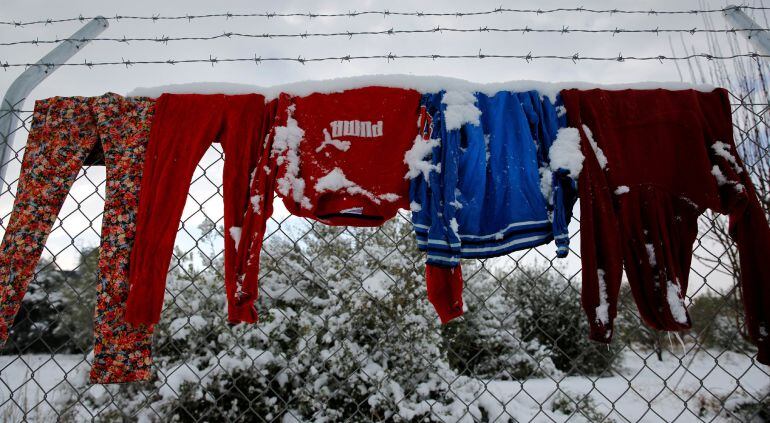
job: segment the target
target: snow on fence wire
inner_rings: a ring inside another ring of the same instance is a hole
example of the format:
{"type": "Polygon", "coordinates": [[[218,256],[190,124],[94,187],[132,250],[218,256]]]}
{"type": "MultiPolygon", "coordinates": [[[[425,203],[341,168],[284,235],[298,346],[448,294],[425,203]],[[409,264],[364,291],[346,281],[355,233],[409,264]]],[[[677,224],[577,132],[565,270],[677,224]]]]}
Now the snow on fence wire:
{"type": "MultiPolygon", "coordinates": [[[[676,336],[651,330],[642,324],[626,284],[623,288],[614,342],[610,347],[587,341],[588,326],[579,303],[580,260],[578,221],[572,222],[572,252],[567,260],[556,259],[552,244],[494,259],[464,261],[466,315],[442,327],[425,297],[423,255],[418,252],[406,211],[382,227],[369,229],[332,227],[289,215],[279,204],[269,226],[262,258],[258,325],[228,325],[223,286],[222,149],[214,143],[199,164],[192,181],[170,269],[164,310],[154,338],[154,381],[123,385],[89,385],[98,247],[105,186],[104,167],[94,166],[81,170],[47,242],[44,255],[5,348],[0,351],[0,421],[449,421],[756,421],[770,418],[770,369],[757,363],[744,329],[735,249],[728,237],[725,218],[706,213],[701,219],[687,299],[695,327],[676,336]]],[[[732,45],[722,49],[709,38],[709,54],[684,53],[644,57],[595,57],[599,60],[665,60],[688,63],[692,82],[709,82],[731,87],[736,142],[770,215],[770,110],[767,60],[732,45]],[[698,60],[712,64],[706,71],[698,60]]],[[[0,218],[5,229],[12,206],[32,111],[14,111],[20,118],[0,198],[0,218]]],[[[551,10],[497,9],[479,13],[715,14],[723,9],[653,11],[570,8],[551,10]]],[[[115,16],[114,20],[171,20],[278,16],[274,13],[239,15],[224,13],[198,16],[115,16]]],[[[377,13],[386,15],[412,12],[367,11],[338,14],[287,14],[296,17],[352,17],[377,13]]],[[[87,20],[78,18],[0,24],[18,26],[87,20]]],[[[389,55],[366,58],[438,59],[447,57],[389,55]]],[[[102,63],[128,66],[145,63],[174,64],[167,60],[102,63]]],[[[706,19],[703,31],[711,38],[721,33],[706,19]]],[[[551,58],[578,62],[581,55],[551,58]]],[[[415,11],[415,18],[435,14],[415,11]]],[[[192,62],[217,63],[210,58],[192,62]]],[[[174,40],[146,38],[150,42],[174,40]]]]}

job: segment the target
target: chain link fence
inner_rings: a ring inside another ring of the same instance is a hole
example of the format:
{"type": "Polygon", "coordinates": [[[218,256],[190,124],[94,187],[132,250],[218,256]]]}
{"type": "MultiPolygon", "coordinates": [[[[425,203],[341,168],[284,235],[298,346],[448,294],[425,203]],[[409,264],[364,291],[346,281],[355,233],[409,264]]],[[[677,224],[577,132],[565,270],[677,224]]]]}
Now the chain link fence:
{"type": "MultiPolygon", "coordinates": [[[[122,385],[91,385],[86,382],[91,358],[96,269],[105,183],[104,167],[89,166],[82,169],[48,239],[44,255],[0,359],[0,421],[358,421],[769,421],[770,413],[770,369],[755,362],[755,350],[745,337],[735,249],[727,235],[725,217],[709,214],[702,216],[686,302],[694,322],[693,330],[677,334],[660,333],[644,326],[624,282],[614,342],[608,347],[587,341],[588,327],[580,306],[579,213],[571,225],[572,247],[569,259],[556,259],[553,244],[493,259],[464,261],[466,315],[441,327],[425,295],[423,257],[417,250],[406,211],[380,228],[331,227],[289,215],[279,204],[269,224],[262,259],[258,325],[227,325],[223,278],[222,149],[215,143],[197,166],[178,234],[163,313],[154,339],[154,381],[122,385]]],[[[762,82],[730,81],[736,141],[766,209],[770,213],[770,157],[766,63],[744,60],[762,82]]],[[[3,228],[10,217],[31,111],[16,111],[20,120],[0,200],[3,228]]],[[[718,66],[711,77],[719,81],[718,66]]]]}

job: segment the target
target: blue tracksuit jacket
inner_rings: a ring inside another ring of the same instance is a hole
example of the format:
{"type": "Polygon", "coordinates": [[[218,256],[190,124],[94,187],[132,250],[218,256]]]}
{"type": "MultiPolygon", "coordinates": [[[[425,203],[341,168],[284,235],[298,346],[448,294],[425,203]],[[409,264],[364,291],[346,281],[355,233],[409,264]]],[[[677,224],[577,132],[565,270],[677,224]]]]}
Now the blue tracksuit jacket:
{"type": "Polygon", "coordinates": [[[544,175],[552,180],[552,197],[547,199],[541,191],[540,167],[548,168],[548,152],[559,128],[565,126],[566,118],[557,96],[555,103],[535,91],[521,92],[499,92],[492,96],[475,92],[475,104],[465,104],[465,110],[474,105],[480,112],[477,122],[467,121],[458,128],[457,108],[447,113],[448,106],[443,101],[447,93],[443,92],[422,95],[423,112],[430,118],[423,128],[424,136],[439,141],[427,158],[437,169],[413,178],[410,184],[410,198],[413,208],[412,221],[420,250],[427,251],[429,264],[452,267],[458,264],[460,258],[487,258],[556,241],[558,257],[567,256],[569,239],[567,228],[576,196],[576,182],[562,169],[544,175]]]}

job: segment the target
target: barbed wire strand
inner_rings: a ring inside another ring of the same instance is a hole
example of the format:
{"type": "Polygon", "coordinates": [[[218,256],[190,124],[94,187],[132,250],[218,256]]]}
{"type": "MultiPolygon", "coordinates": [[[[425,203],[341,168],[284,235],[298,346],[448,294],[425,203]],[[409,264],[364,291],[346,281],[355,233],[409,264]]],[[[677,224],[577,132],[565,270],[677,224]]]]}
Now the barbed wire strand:
{"type": "Polygon", "coordinates": [[[176,41],[203,41],[236,38],[258,38],[262,39],[285,38],[342,37],[352,38],[356,36],[386,36],[407,34],[454,33],[519,33],[523,35],[529,33],[548,33],[569,34],[574,33],[597,34],[634,34],[647,33],[657,35],[675,33],[694,35],[698,33],[731,33],[761,31],[768,31],[770,28],[703,29],[693,28],[688,29],[680,28],[628,29],[624,28],[604,29],[572,28],[565,26],[561,28],[532,28],[528,27],[508,28],[483,27],[475,28],[460,28],[436,26],[428,29],[389,29],[374,31],[363,31],[280,33],[254,33],[224,32],[220,34],[205,36],[192,36],[172,37],[163,35],[155,37],[130,37],[60,38],[45,40],[36,39],[5,42],[0,42],[0,46],[25,45],[54,44],[65,41],[84,42],[92,42],[96,41],[125,43],[136,42],[149,42],[166,43],[176,41]]]}
{"type": "MultiPolygon", "coordinates": [[[[453,12],[393,11],[387,9],[379,10],[336,12],[288,12],[234,13],[228,12],[205,14],[192,14],[168,16],[156,15],[147,16],[119,15],[103,18],[116,21],[125,20],[163,21],[178,20],[185,20],[190,21],[198,19],[217,18],[269,18],[304,17],[309,19],[320,18],[358,17],[375,15],[380,15],[384,17],[397,16],[426,17],[465,17],[515,13],[522,14],[530,14],[573,13],[651,15],[693,15],[715,13],[722,13],[727,10],[736,9],[751,11],[764,11],[770,9],[770,7],[741,5],[736,7],[729,7],[706,9],[650,10],[636,9],[596,9],[581,7],[543,9],[523,8],[506,8],[500,7],[490,10],[463,12],[457,11],[453,12]]],[[[0,25],[19,27],[42,24],[46,25],[70,22],[83,22],[100,17],[96,16],[88,17],[80,15],[76,17],[54,19],[50,18],[46,19],[25,21],[0,21],[0,25]]]]}
{"type": "Polygon", "coordinates": [[[55,63],[10,63],[0,61],[0,68],[6,69],[20,67],[53,67],[62,66],[89,67],[123,65],[127,67],[136,65],[165,64],[171,65],[193,63],[208,63],[213,66],[219,63],[242,62],[253,62],[257,64],[264,62],[296,62],[301,64],[331,61],[348,62],[356,60],[365,60],[384,59],[388,61],[425,59],[432,60],[461,59],[516,59],[528,62],[544,59],[555,60],[569,60],[575,63],[582,61],[614,61],[618,62],[635,61],[681,61],[699,58],[710,60],[728,60],[745,57],[754,59],[770,57],[770,55],[753,52],[748,53],[719,56],[706,53],[697,53],[680,56],[625,56],[621,53],[614,57],[582,56],[578,53],[569,56],[559,55],[534,55],[530,52],[526,54],[488,54],[480,51],[476,54],[455,55],[437,54],[411,54],[401,55],[392,53],[375,55],[351,55],[305,58],[301,56],[295,57],[263,57],[255,55],[247,58],[219,58],[213,57],[198,59],[133,60],[126,59],[96,62],[85,60],[81,62],[55,63]]]}

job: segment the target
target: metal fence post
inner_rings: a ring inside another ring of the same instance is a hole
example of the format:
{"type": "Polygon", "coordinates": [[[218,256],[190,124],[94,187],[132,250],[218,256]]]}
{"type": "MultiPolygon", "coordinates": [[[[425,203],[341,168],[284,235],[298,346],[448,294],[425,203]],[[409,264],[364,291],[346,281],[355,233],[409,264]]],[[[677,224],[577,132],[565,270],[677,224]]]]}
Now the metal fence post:
{"type": "Polygon", "coordinates": [[[28,95],[35,87],[74,55],[93,38],[102,33],[109,25],[108,20],[102,16],[98,16],[86,24],[80,29],[55,47],[35,64],[29,67],[15,79],[8,89],[0,106],[0,166],[0,189],[6,181],[5,178],[10,146],[12,144],[19,111],[28,95]]]}
{"type": "Polygon", "coordinates": [[[733,29],[751,30],[743,33],[752,45],[762,54],[770,54],[770,35],[767,30],[763,28],[742,10],[740,6],[731,5],[727,7],[723,13],[726,19],[733,29]]]}

